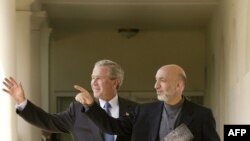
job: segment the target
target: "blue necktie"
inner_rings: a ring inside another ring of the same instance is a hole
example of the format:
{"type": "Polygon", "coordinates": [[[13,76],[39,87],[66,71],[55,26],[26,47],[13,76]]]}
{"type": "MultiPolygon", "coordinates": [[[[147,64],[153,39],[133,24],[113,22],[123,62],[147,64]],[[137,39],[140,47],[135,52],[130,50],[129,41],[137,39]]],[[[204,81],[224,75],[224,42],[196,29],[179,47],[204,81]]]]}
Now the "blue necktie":
{"type": "MultiPolygon", "coordinates": [[[[104,141],[114,141],[114,135],[112,135],[107,133],[103,133],[103,135],[104,141]]],[[[111,114],[109,109],[111,108],[111,106],[107,101],[104,106],[104,109],[108,115],[112,115],[111,114]]]]}

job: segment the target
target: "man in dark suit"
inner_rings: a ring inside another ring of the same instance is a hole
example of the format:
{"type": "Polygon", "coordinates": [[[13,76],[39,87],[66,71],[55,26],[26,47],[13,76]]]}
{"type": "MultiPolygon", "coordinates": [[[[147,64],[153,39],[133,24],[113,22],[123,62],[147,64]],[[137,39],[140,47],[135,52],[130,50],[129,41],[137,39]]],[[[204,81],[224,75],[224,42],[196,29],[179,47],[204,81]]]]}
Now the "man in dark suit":
{"type": "Polygon", "coordinates": [[[186,99],[182,94],[185,87],[186,79],[186,75],[183,69],[177,65],[172,64],[170,65],[165,65],[158,70],[155,77],[156,81],[154,87],[156,90],[158,102],[143,104],[136,107],[134,111],[127,115],[117,119],[110,117],[95,103],[90,95],[84,88],[78,89],[81,92],[74,98],[78,101],[83,104],[86,113],[83,113],[84,116],[88,115],[101,129],[110,133],[121,135],[132,135],[132,141],[188,141],[192,140],[197,141],[219,141],[220,139],[215,128],[215,120],[210,109],[204,107],[193,103],[186,99]]]}
{"type": "MultiPolygon", "coordinates": [[[[101,130],[86,116],[82,114],[82,104],[78,102],[72,102],[68,108],[64,111],[59,113],[53,114],[48,113],[43,110],[35,105],[25,98],[25,94],[21,84],[19,84],[11,77],[9,78],[5,78],[4,82],[3,82],[6,87],[4,91],[10,94],[17,103],[17,113],[24,119],[28,122],[38,127],[51,132],[59,132],[70,133],[75,141],[105,141],[103,137],[107,135],[101,130]]],[[[106,101],[110,102],[112,108],[110,111],[111,115],[116,118],[125,114],[133,109],[136,105],[136,103],[122,98],[117,95],[117,91],[122,84],[123,79],[124,75],[123,69],[116,63],[112,61],[108,60],[103,60],[96,62],[91,77],[91,89],[92,87],[94,97],[97,98],[97,104],[98,102],[102,108],[106,101]]],[[[111,136],[113,140],[120,141],[127,141],[131,140],[131,136],[121,135],[117,136],[111,136]]],[[[78,88],[77,84],[75,87],[78,88]]]]}

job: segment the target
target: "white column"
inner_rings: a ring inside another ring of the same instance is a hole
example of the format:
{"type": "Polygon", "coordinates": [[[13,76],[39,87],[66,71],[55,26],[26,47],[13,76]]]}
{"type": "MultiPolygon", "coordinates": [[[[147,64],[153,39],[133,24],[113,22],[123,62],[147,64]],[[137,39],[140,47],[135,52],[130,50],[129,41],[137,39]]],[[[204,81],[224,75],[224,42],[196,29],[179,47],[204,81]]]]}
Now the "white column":
{"type": "MultiPolygon", "coordinates": [[[[15,57],[15,0],[1,0],[0,9],[0,42],[0,82],[1,80],[0,87],[1,89],[5,86],[2,85],[2,80],[6,77],[11,76],[15,77],[16,74],[15,69],[16,58],[15,57]]],[[[1,140],[8,141],[17,141],[18,136],[17,135],[17,123],[15,111],[14,104],[12,101],[10,96],[5,93],[1,90],[0,90],[0,114],[1,112],[0,121],[0,134],[1,140]]]]}
{"type": "Polygon", "coordinates": [[[41,105],[44,110],[48,112],[49,110],[49,44],[50,34],[52,30],[52,29],[44,27],[41,31],[40,43],[41,55],[41,105]]]}
{"type": "Polygon", "coordinates": [[[41,95],[40,98],[41,106],[45,111],[49,111],[49,65],[49,41],[51,30],[48,26],[47,19],[47,13],[44,11],[36,11],[38,12],[33,12],[32,17],[32,22],[31,20],[32,26],[32,41],[33,46],[36,46],[37,54],[36,56],[41,58],[36,58],[36,59],[41,61],[36,63],[40,65],[36,67],[41,69],[39,69],[40,73],[40,78],[36,78],[40,80],[40,86],[41,92],[40,90],[41,95]]]}
{"type": "MultiPolygon", "coordinates": [[[[26,98],[27,98],[38,106],[41,106],[41,77],[40,42],[40,28],[41,22],[36,20],[33,15],[34,13],[27,11],[17,11],[17,20],[16,24],[17,28],[17,76],[18,80],[22,81],[23,86],[26,94],[26,98]]],[[[25,121],[19,117],[18,128],[18,132],[20,135],[20,141],[28,141],[41,140],[41,129],[29,124],[25,121]]]]}

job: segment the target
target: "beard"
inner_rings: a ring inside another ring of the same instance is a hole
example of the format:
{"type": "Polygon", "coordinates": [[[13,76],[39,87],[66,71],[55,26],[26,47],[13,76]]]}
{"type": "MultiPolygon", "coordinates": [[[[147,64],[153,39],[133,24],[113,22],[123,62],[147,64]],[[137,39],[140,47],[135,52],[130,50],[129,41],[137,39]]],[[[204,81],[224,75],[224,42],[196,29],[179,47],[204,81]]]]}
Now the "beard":
{"type": "Polygon", "coordinates": [[[165,102],[168,98],[167,95],[157,95],[157,99],[160,101],[161,101],[165,102]]]}

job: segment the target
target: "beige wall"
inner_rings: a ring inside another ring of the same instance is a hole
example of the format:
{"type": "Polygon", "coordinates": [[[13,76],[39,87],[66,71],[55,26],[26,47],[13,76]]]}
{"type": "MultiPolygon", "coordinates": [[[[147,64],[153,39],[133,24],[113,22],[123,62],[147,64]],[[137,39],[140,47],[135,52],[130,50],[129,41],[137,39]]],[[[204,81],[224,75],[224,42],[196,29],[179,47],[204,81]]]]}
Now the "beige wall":
{"type": "Polygon", "coordinates": [[[208,43],[209,47],[207,50],[207,62],[209,70],[208,77],[208,86],[207,97],[205,97],[207,105],[211,105],[215,114],[217,121],[221,137],[223,134],[223,124],[249,124],[250,122],[249,100],[250,96],[249,94],[250,74],[249,62],[250,50],[250,26],[249,28],[250,20],[250,2],[247,0],[222,0],[220,5],[217,10],[214,14],[210,24],[209,30],[208,43]]]}
{"type": "MultiPolygon", "coordinates": [[[[204,53],[205,45],[205,35],[204,31],[177,31],[155,32],[147,32],[141,31],[136,36],[129,39],[123,37],[116,32],[79,32],[71,33],[60,31],[54,33],[53,43],[51,44],[50,51],[50,66],[51,76],[50,80],[51,84],[51,106],[54,102],[54,96],[63,91],[73,91],[73,85],[77,83],[90,90],[90,77],[93,66],[96,61],[106,58],[116,61],[125,69],[125,79],[124,84],[121,89],[123,91],[151,91],[150,95],[154,97],[154,83],[156,70],[161,66],[166,64],[175,63],[181,65],[186,70],[188,77],[188,84],[187,91],[204,91],[204,67],[205,57],[204,53]]],[[[56,110],[52,106],[52,111],[56,110]]]]}

